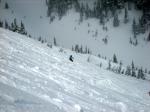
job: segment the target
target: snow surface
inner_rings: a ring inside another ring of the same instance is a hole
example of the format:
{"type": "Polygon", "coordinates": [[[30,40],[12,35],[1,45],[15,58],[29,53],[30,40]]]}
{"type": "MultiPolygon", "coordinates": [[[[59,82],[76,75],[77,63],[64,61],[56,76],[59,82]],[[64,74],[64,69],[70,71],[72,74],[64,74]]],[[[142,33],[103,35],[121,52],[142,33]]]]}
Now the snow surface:
{"type": "MultiPolygon", "coordinates": [[[[51,48],[47,47],[46,45],[34,40],[13,32],[5,30],[0,28],[0,112],[65,112],[150,112],[150,96],[147,94],[150,89],[150,81],[140,80],[130,77],[123,75],[119,75],[115,74],[86,61],[89,55],[77,54],[66,49],[63,49],[63,52],[59,52],[60,48],[55,47],[51,48]],[[69,56],[71,53],[74,57],[74,62],[69,61],[69,56]]],[[[105,60],[100,59],[102,63],[105,63],[105,60]]]]}
{"type": "MultiPolygon", "coordinates": [[[[124,24],[124,9],[119,11],[120,26],[115,28],[114,28],[112,23],[113,19],[112,17],[109,17],[108,20],[105,25],[108,29],[108,31],[103,31],[103,26],[99,24],[99,20],[97,19],[91,18],[93,19],[84,20],[83,23],[79,24],[79,13],[77,13],[72,9],[60,20],[58,20],[57,16],[53,23],[48,22],[51,20],[46,16],[47,10],[47,6],[46,8],[45,0],[3,0],[0,4],[0,19],[4,21],[5,19],[10,23],[15,19],[13,18],[17,18],[18,24],[19,24],[21,20],[25,23],[26,30],[27,30],[29,34],[31,34],[33,38],[37,38],[41,36],[43,37],[41,38],[47,38],[47,41],[53,43],[53,38],[55,37],[59,45],[66,48],[71,48],[72,46],[73,45],[78,44],[84,46],[82,47],[88,46],[92,51],[94,55],[100,54],[109,58],[110,60],[115,53],[117,56],[118,60],[122,60],[122,61],[125,65],[129,65],[133,61],[139,68],[143,67],[145,69],[146,67],[149,71],[150,69],[150,54],[149,50],[150,48],[150,44],[143,40],[147,38],[147,36],[149,31],[148,31],[144,34],[142,34],[137,37],[138,39],[138,46],[134,46],[129,44],[129,40],[131,36],[133,39],[132,28],[132,24],[133,18],[135,18],[137,23],[141,15],[141,11],[138,11],[133,8],[135,6],[132,6],[132,10],[128,11],[129,17],[129,22],[126,24],[124,24]],[[10,9],[6,10],[5,8],[4,10],[4,4],[6,1],[8,2],[10,9]],[[102,40],[103,38],[107,38],[108,39],[108,43],[106,46],[102,40]],[[98,32],[98,36],[96,37],[94,36],[96,31],[98,32]],[[88,24],[89,22],[90,26],[88,28],[88,24]]],[[[81,4],[82,2],[86,3],[86,2],[92,7],[93,2],[97,0],[80,0],[81,4]]]]}

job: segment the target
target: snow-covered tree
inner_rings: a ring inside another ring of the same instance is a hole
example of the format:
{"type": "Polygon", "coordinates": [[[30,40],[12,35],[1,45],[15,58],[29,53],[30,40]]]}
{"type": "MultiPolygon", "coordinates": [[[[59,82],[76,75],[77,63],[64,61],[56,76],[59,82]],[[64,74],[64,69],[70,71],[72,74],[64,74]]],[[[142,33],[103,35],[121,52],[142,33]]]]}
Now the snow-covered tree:
{"type": "Polygon", "coordinates": [[[111,70],[111,61],[109,60],[107,69],[110,70],[111,70]]]}
{"type": "Polygon", "coordinates": [[[78,54],[79,50],[79,45],[75,45],[75,52],[77,52],[78,54]]]}
{"type": "Polygon", "coordinates": [[[136,77],[135,66],[134,67],[134,62],[132,60],[131,69],[131,76],[136,77]]]}
{"type": "Polygon", "coordinates": [[[131,76],[131,70],[130,66],[127,66],[125,73],[125,75],[127,75],[131,76]]]}
{"type": "Polygon", "coordinates": [[[24,34],[26,34],[25,27],[22,21],[21,20],[21,24],[19,33],[26,35],[24,34]]]}
{"type": "Polygon", "coordinates": [[[19,32],[19,31],[16,18],[15,18],[13,22],[11,24],[11,30],[14,32],[19,32]]]}
{"type": "Polygon", "coordinates": [[[114,27],[118,27],[120,22],[118,16],[118,14],[115,14],[113,21],[113,25],[114,27]]]}
{"type": "Polygon", "coordinates": [[[121,74],[122,68],[122,62],[119,63],[118,73],[121,74]]]}
{"type": "Polygon", "coordinates": [[[145,75],[142,68],[138,70],[138,73],[137,78],[139,79],[140,78],[144,80],[145,79],[145,75]]]}
{"type": "Polygon", "coordinates": [[[114,63],[118,63],[118,61],[115,53],[113,56],[113,61],[114,63]]]}

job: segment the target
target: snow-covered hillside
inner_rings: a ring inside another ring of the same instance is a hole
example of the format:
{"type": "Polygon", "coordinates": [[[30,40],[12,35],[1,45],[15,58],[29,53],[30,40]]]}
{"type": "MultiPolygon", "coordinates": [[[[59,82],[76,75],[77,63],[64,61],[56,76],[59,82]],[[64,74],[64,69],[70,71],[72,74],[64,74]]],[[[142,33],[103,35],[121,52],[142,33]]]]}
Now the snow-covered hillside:
{"type": "MultiPolygon", "coordinates": [[[[150,82],[142,80],[138,80],[134,78],[122,75],[118,75],[105,70],[87,62],[85,58],[89,56],[85,55],[77,54],[66,49],[63,50],[63,52],[59,52],[60,48],[55,48],[57,47],[50,48],[45,45],[39,42],[16,33],[11,32],[0,28],[0,112],[53,112],[118,112],[149,112],[150,108],[150,96],[147,94],[150,89],[150,82]],[[71,53],[74,57],[74,62],[69,61],[68,57],[71,53]]],[[[102,63],[105,63],[104,59],[102,63]]]]}
{"type": "MultiPolygon", "coordinates": [[[[53,43],[53,38],[55,37],[59,45],[71,49],[72,45],[78,44],[84,46],[82,47],[88,46],[92,51],[94,55],[100,54],[109,58],[110,59],[112,58],[113,54],[116,54],[118,59],[123,61],[122,62],[126,65],[130,65],[132,61],[139,67],[147,68],[149,71],[150,67],[150,62],[149,64],[150,56],[150,52],[148,52],[150,48],[150,44],[143,40],[146,39],[149,32],[148,31],[144,34],[141,34],[137,36],[138,40],[138,46],[134,46],[129,43],[130,37],[133,38],[132,30],[132,26],[133,18],[135,18],[137,22],[138,21],[140,16],[141,16],[141,11],[135,10],[132,5],[132,10],[128,11],[129,17],[129,21],[126,25],[123,21],[124,15],[124,9],[120,10],[119,13],[120,26],[115,28],[113,26],[113,19],[114,18],[110,17],[108,22],[104,25],[108,28],[108,32],[103,30],[103,26],[99,24],[99,20],[97,19],[92,19],[84,20],[80,25],[79,22],[79,13],[75,12],[73,9],[69,10],[65,16],[60,20],[59,21],[57,17],[51,24],[50,20],[47,16],[47,7],[45,1],[46,0],[2,0],[0,4],[0,19],[4,21],[5,21],[5,19],[10,23],[15,19],[13,18],[17,18],[18,24],[19,24],[21,20],[25,23],[26,30],[27,30],[29,34],[31,34],[33,38],[37,38],[41,36],[46,39],[52,43],[53,43]],[[9,8],[8,10],[4,9],[5,2],[9,3],[9,8]],[[108,40],[108,44],[104,44],[103,39],[105,38],[109,39],[108,40]],[[97,36],[95,36],[95,35],[97,31],[97,36]]],[[[91,1],[89,0],[80,0],[80,2],[87,2],[90,4],[89,5],[93,3],[88,1],[91,1]]]]}

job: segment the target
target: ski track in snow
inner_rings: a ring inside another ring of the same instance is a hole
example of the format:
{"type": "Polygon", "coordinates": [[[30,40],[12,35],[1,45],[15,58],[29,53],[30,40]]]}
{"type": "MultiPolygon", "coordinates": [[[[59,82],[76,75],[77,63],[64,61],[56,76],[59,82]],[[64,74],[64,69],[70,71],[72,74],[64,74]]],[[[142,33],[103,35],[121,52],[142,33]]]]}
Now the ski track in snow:
{"type": "MultiPolygon", "coordinates": [[[[110,72],[100,68],[94,65],[82,60],[87,55],[82,55],[74,53],[66,49],[66,53],[60,53],[59,48],[53,47],[53,49],[48,48],[45,44],[41,44],[40,42],[33,40],[12,32],[0,29],[0,112],[6,111],[9,112],[20,112],[20,110],[24,111],[28,110],[30,112],[38,111],[45,112],[51,111],[56,112],[96,112],[149,112],[150,108],[150,98],[147,93],[150,88],[148,81],[138,80],[131,77],[121,76],[110,72]],[[75,60],[73,63],[68,60],[69,54],[73,54],[75,56],[75,60]]],[[[98,62],[99,58],[96,58],[94,60],[98,62]]],[[[105,60],[100,60],[104,63],[105,63],[105,60]]]]}

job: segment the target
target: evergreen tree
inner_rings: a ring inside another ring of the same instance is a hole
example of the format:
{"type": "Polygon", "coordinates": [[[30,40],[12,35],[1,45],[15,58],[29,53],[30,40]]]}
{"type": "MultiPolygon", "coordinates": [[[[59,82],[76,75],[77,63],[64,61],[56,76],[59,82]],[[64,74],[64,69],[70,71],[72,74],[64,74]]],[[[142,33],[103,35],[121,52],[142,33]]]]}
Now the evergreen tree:
{"type": "Polygon", "coordinates": [[[75,45],[75,52],[77,52],[78,54],[79,50],[79,45],[75,45]]]}
{"type": "Polygon", "coordinates": [[[136,22],[134,17],[133,21],[132,28],[135,39],[136,37],[136,31],[137,27],[136,22]]]}
{"type": "Polygon", "coordinates": [[[56,38],[54,36],[54,46],[57,46],[56,38]]]}
{"type": "Polygon", "coordinates": [[[90,62],[90,55],[87,59],[87,62],[90,62]]]}
{"type": "Polygon", "coordinates": [[[128,13],[127,8],[125,8],[125,12],[124,19],[124,23],[127,23],[128,21],[128,13]]]}
{"type": "Polygon", "coordinates": [[[83,49],[81,44],[80,51],[80,53],[83,53],[83,49]]]}
{"type": "Polygon", "coordinates": [[[28,37],[31,38],[32,37],[29,33],[28,37]]]}
{"type": "Polygon", "coordinates": [[[87,45],[84,52],[86,55],[88,51],[87,45]]]}
{"type": "Polygon", "coordinates": [[[130,66],[127,66],[126,70],[125,75],[127,75],[131,76],[131,70],[130,66]]]}
{"type": "Polygon", "coordinates": [[[117,13],[114,17],[113,24],[114,27],[118,27],[119,26],[119,22],[118,15],[117,13]]]}
{"type": "Polygon", "coordinates": [[[122,66],[122,62],[119,63],[118,73],[121,74],[122,66]]]}
{"type": "Polygon", "coordinates": [[[90,54],[92,53],[90,51],[89,48],[87,53],[90,54]]]}
{"type": "Polygon", "coordinates": [[[89,11],[90,13],[90,10],[88,4],[86,3],[85,16],[87,20],[90,16],[89,11]]]}
{"type": "Polygon", "coordinates": [[[9,6],[7,2],[5,4],[5,9],[9,9],[9,6]]]}
{"type": "Polygon", "coordinates": [[[138,74],[137,78],[139,79],[140,78],[144,80],[145,79],[145,75],[142,68],[138,70],[138,74]]]}
{"type": "Polygon", "coordinates": [[[24,34],[26,34],[24,25],[22,21],[21,20],[21,24],[19,33],[24,34]]]}
{"type": "Polygon", "coordinates": [[[0,27],[3,27],[3,21],[0,21],[0,27]]]}
{"type": "Polygon", "coordinates": [[[114,53],[113,57],[113,61],[114,63],[118,63],[118,61],[116,55],[114,53]]]}
{"type": "Polygon", "coordinates": [[[147,41],[150,41],[150,32],[147,39],[147,41]]]}
{"type": "Polygon", "coordinates": [[[85,11],[83,3],[81,4],[80,13],[80,18],[79,22],[82,22],[83,20],[84,15],[84,11],[85,11]]]}
{"type": "Polygon", "coordinates": [[[136,47],[138,44],[138,40],[136,38],[135,45],[136,47]]]}
{"type": "Polygon", "coordinates": [[[11,29],[12,32],[14,28],[14,23],[12,21],[11,26],[10,30],[11,29]]]}
{"type": "Polygon", "coordinates": [[[74,6],[76,11],[79,12],[80,10],[80,5],[78,1],[79,0],[74,0],[74,6]]]}
{"type": "Polygon", "coordinates": [[[104,25],[104,15],[102,13],[100,16],[100,24],[104,25]]]}
{"type": "Polygon", "coordinates": [[[5,29],[8,29],[9,28],[8,23],[5,19],[5,29]]]}
{"type": "Polygon", "coordinates": [[[18,32],[18,27],[16,17],[13,22],[12,24],[11,22],[11,30],[14,32],[18,32]]]}
{"type": "Polygon", "coordinates": [[[110,70],[111,70],[111,61],[109,60],[107,69],[110,70]]]}
{"type": "Polygon", "coordinates": [[[138,72],[137,78],[139,79],[141,76],[141,69],[139,69],[138,72]]]}
{"type": "Polygon", "coordinates": [[[38,41],[41,41],[42,40],[41,35],[38,39],[38,41]]]}
{"type": "Polygon", "coordinates": [[[72,51],[74,51],[74,47],[72,45],[72,51]]]}
{"type": "Polygon", "coordinates": [[[126,2],[128,3],[128,10],[131,10],[131,2],[130,1],[126,2]]]}
{"type": "Polygon", "coordinates": [[[134,66],[134,62],[132,60],[131,69],[131,76],[136,77],[135,67],[134,66]]]}
{"type": "Polygon", "coordinates": [[[41,43],[44,43],[44,40],[42,38],[41,43]]]}

